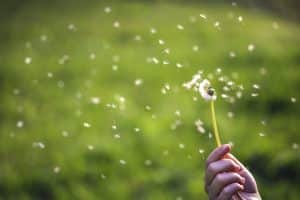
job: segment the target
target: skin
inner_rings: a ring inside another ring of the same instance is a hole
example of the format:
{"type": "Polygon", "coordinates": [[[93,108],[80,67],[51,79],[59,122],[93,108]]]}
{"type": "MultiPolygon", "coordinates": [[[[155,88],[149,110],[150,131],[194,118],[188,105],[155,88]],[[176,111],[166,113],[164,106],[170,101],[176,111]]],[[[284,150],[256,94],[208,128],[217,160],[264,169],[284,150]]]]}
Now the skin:
{"type": "Polygon", "coordinates": [[[205,189],[208,195],[210,200],[261,200],[257,187],[255,179],[245,166],[240,162],[230,153],[231,147],[228,143],[215,149],[208,157],[206,162],[205,179],[205,189]]]}

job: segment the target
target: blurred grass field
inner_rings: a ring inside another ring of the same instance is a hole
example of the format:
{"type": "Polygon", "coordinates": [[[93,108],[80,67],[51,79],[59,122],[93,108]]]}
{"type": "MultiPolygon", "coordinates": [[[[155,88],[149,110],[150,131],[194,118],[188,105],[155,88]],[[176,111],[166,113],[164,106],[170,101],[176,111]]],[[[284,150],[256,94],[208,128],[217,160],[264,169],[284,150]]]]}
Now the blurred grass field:
{"type": "MultiPolygon", "coordinates": [[[[215,75],[216,68],[221,68],[222,72],[237,83],[244,85],[243,97],[234,103],[228,103],[219,97],[216,103],[217,118],[223,143],[234,142],[233,153],[247,165],[256,178],[263,199],[299,199],[300,192],[299,125],[300,45],[300,29],[298,25],[264,13],[227,5],[184,4],[168,3],[101,3],[94,2],[78,4],[26,4],[8,19],[1,24],[0,113],[0,199],[184,199],[207,199],[203,187],[204,159],[215,146],[214,140],[209,137],[211,126],[209,107],[195,92],[187,91],[181,85],[200,69],[206,74],[215,75]],[[203,120],[206,133],[198,133],[194,124],[197,119],[203,120]],[[252,97],[254,83],[259,85],[259,97],[252,97]],[[171,89],[164,94],[160,90],[168,83],[171,89]],[[99,104],[90,103],[93,97],[101,98],[99,104]],[[253,51],[247,50],[249,43],[255,46],[253,51]],[[137,79],[143,81],[139,87],[134,84],[137,79]],[[201,12],[207,16],[206,20],[200,17],[201,12]],[[232,118],[228,117],[228,112],[235,114],[232,118]],[[182,25],[185,29],[179,30],[177,25],[182,25]],[[170,54],[163,52],[168,47],[170,54]],[[291,98],[295,98],[296,102],[292,103],[291,98]],[[169,61],[165,66],[162,61],[169,61]],[[199,97],[196,102],[192,97],[199,97]],[[154,57],[159,63],[153,62],[154,57]]],[[[221,85],[217,85],[218,94],[222,93],[221,85]]],[[[211,82],[218,84],[215,77],[211,82]]]]}

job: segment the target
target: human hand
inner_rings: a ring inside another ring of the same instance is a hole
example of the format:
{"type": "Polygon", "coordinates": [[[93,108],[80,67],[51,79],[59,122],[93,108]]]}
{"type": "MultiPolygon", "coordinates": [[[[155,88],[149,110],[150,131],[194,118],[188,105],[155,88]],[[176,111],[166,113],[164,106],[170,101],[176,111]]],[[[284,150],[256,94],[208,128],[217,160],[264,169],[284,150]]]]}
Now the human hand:
{"type": "Polygon", "coordinates": [[[252,175],[243,164],[236,159],[233,155],[229,153],[231,149],[231,145],[225,144],[220,147],[216,148],[208,157],[206,162],[205,179],[205,189],[208,194],[210,200],[229,200],[233,199],[246,200],[261,200],[255,180],[252,175]]]}

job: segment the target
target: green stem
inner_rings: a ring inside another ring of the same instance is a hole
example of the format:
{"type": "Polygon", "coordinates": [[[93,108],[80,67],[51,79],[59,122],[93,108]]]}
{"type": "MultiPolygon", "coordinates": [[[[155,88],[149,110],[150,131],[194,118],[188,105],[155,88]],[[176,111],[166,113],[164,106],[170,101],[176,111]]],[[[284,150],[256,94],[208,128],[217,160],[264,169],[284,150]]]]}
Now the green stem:
{"type": "Polygon", "coordinates": [[[220,147],[221,145],[220,137],[219,134],[217,124],[215,112],[214,105],[214,100],[211,100],[211,112],[213,125],[214,133],[215,138],[217,146],[220,147]]]}

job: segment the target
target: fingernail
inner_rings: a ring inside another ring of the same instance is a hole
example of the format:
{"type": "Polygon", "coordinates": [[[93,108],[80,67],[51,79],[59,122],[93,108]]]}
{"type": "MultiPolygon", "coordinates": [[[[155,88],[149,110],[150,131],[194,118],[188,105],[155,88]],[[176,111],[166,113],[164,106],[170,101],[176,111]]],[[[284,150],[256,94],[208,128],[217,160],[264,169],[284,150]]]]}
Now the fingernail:
{"type": "Polygon", "coordinates": [[[241,190],[244,190],[244,186],[242,184],[241,186],[241,190]]]}

